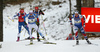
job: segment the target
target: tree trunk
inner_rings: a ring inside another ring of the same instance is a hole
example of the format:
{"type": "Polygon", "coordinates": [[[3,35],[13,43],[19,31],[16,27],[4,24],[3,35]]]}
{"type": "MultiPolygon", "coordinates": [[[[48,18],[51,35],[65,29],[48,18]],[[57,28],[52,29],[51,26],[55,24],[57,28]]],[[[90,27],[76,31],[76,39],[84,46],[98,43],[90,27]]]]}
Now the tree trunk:
{"type": "Polygon", "coordinates": [[[0,0],[0,42],[3,41],[3,13],[2,15],[3,11],[3,0],[0,0]]]}
{"type": "Polygon", "coordinates": [[[77,5],[77,9],[81,15],[81,0],[76,0],[77,5]]]}
{"type": "Polygon", "coordinates": [[[82,0],[83,4],[82,2],[82,7],[94,7],[94,0],[82,0]]]}
{"type": "MultiPolygon", "coordinates": [[[[69,18],[71,18],[71,0],[69,0],[70,9],[70,13],[69,18]]],[[[73,28],[72,26],[71,29],[71,34],[74,35],[73,28]]]]}

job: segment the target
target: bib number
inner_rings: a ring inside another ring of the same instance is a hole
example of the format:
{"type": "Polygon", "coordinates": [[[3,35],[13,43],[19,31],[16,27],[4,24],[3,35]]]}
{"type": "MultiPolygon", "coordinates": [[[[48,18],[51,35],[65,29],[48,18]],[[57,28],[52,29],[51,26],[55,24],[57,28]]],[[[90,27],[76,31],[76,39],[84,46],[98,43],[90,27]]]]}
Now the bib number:
{"type": "Polygon", "coordinates": [[[32,23],[35,22],[35,19],[28,19],[28,22],[32,23]]]}
{"type": "Polygon", "coordinates": [[[81,23],[81,19],[80,21],[75,21],[75,23],[81,23]]]}

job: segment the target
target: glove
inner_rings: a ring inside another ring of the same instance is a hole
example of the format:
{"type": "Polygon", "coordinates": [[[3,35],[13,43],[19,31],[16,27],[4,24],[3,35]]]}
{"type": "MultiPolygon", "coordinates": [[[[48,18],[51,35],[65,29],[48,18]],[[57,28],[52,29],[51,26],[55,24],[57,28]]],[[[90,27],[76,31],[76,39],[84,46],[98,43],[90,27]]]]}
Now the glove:
{"type": "Polygon", "coordinates": [[[14,17],[12,17],[12,20],[14,20],[14,17]]]}
{"type": "Polygon", "coordinates": [[[40,10],[39,15],[41,14],[43,15],[45,14],[41,11],[43,10],[40,10]]]}
{"type": "Polygon", "coordinates": [[[85,23],[84,22],[83,27],[85,27],[85,23]]]}
{"type": "Polygon", "coordinates": [[[11,22],[14,22],[14,16],[12,19],[8,18],[13,21],[11,22]]]}
{"type": "Polygon", "coordinates": [[[85,27],[85,25],[82,26],[85,27]]]}
{"type": "Polygon", "coordinates": [[[14,19],[11,21],[14,22],[14,19]]]}
{"type": "Polygon", "coordinates": [[[37,26],[39,26],[41,24],[38,22],[36,22],[37,26]]]}
{"type": "Polygon", "coordinates": [[[27,24],[24,20],[25,25],[27,25],[27,24]]]}

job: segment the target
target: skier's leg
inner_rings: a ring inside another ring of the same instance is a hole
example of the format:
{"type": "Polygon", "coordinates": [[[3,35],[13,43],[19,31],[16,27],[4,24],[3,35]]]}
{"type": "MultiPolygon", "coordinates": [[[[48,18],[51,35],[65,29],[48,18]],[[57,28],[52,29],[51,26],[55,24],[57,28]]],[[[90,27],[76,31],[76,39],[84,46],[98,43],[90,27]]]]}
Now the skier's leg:
{"type": "Polygon", "coordinates": [[[40,41],[39,34],[37,31],[37,40],[40,41]]]}
{"type": "Polygon", "coordinates": [[[78,38],[78,27],[76,26],[74,26],[74,31],[76,39],[76,45],[80,44],[79,43],[78,38]]]}
{"type": "Polygon", "coordinates": [[[29,30],[30,38],[32,38],[32,33],[31,35],[32,30],[31,32],[32,28],[32,24],[28,24],[29,30]]]}
{"type": "Polygon", "coordinates": [[[89,45],[90,44],[92,43],[88,40],[87,35],[86,35],[84,30],[82,26],[80,29],[81,31],[84,36],[84,37],[89,45]]]}
{"type": "MultiPolygon", "coordinates": [[[[37,40],[40,41],[39,37],[39,33],[37,31],[37,40]]],[[[36,24],[38,27],[39,29],[39,22],[36,22],[36,24]]]]}
{"type": "Polygon", "coordinates": [[[24,22],[23,21],[23,26],[28,32],[28,34],[30,34],[29,31],[29,29],[26,23],[24,22]]]}
{"type": "Polygon", "coordinates": [[[44,38],[44,37],[40,31],[37,25],[35,23],[34,26],[33,26],[35,30],[39,33],[42,38],[44,38]]]}
{"type": "Polygon", "coordinates": [[[78,39],[78,27],[76,26],[74,26],[74,29],[73,27],[76,39],[78,39]]]}
{"type": "Polygon", "coordinates": [[[18,36],[17,41],[21,40],[20,39],[21,27],[22,26],[21,22],[19,22],[18,27],[19,32],[17,38],[18,36]]]}
{"type": "Polygon", "coordinates": [[[33,31],[31,31],[33,27],[32,28],[33,25],[32,24],[28,24],[29,29],[30,39],[30,44],[33,44],[32,36],[31,32],[33,31]]]}
{"type": "Polygon", "coordinates": [[[82,26],[80,29],[82,34],[83,34],[85,39],[87,39],[87,35],[86,35],[84,30],[82,26]]]}

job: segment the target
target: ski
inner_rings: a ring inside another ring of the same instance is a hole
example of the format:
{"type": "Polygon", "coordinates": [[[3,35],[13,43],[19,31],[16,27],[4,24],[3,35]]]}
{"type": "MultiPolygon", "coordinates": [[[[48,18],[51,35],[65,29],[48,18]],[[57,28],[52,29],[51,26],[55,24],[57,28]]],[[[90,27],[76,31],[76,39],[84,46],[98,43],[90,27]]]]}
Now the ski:
{"type": "MultiPolygon", "coordinates": [[[[99,46],[100,45],[92,43],[90,44],[86,43],[84,44],[91,45],[99,46]]],[[[76,45],[71,45],[74,47],[79,45],[74,44],[76,45]]]]}
{"type": "MultiPolygon", "coordinates": [[[[90,43],[92,44],[88,44],[91,45],[100,46],[98,44],[90,43]]],[[[87,44],[87,43],[86,42],[86,44],[87,44]]]]}
{"type": "Polygon", "coordinates": [[[100,46],[97,44],[93,44],[91,45],[100,46]]]}
{"type": "Polygon", "coordinates": [[[52,44],[56,45],[56,43],[50,42],[43,42],[43,44],[52,44]]]}
{"type": "Polygon", "coordinates": [[[74,44],[76,45],[71,45],[74,47],[79,45],[74,44]]]}
{"type": "MultiPolygon", "coordinates": [[[[31,40],[27,38],[23,39],[18,41],[20,41],[31,40]]],[[[37,38],[32,38],[33,40],[37,40],[37,38]]],[[[42,40],[44,39],[39,39],[42,40]]]]}
{"type": "Polygon", "coordinates": [[[24,46],[35,45],[33,44],[27,44],[24,46]]]}

